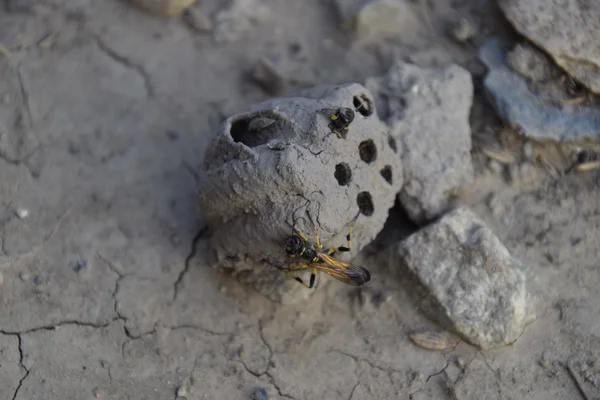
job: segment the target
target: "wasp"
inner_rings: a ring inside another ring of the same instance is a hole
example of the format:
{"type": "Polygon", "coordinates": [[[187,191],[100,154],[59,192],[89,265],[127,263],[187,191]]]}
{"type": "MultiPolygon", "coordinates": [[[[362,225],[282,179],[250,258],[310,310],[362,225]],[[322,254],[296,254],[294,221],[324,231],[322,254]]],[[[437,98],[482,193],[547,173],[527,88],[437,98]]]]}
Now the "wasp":
{"type": "Polygon", "coordinates": [[[349,285],[360,286],[370,281],[371,277],[370,272],[366,269],[362,267],[353,265],[334,257],[337,252],[349,252],[351,249],[351,240],[352,226],[350,226],[349,231],[346,237],[347,242],[347,246],[334,247],[323,250],[324,247],[320,241],[317,227],[308,212],[307,213],[313,226],[316,244],[311,243],[304,234],[295,229],[295,220],[292,229],[292,234],[285,240],[285,251],[290,258],[301,258],[304,262],[301,264],[286,269],[287,275],[309,289],[315,287],[316,276],[318,271],[324,272],[332,277],[349,285]],[[311,268],[311,274],[309,284],[307,284],[299,277],[290,272],[310,268],[311,268]]]}
{"type": "Polygon", "coordinates": [[[327,115],[330,120],[328,127],[332,133],[336,134],[338,138],[346,138],[350,124],[352,123],[355,117],[355,112],[351,108],[341,107],[336,109],[332,109],[326,108],[318,111],[327,115]]]}

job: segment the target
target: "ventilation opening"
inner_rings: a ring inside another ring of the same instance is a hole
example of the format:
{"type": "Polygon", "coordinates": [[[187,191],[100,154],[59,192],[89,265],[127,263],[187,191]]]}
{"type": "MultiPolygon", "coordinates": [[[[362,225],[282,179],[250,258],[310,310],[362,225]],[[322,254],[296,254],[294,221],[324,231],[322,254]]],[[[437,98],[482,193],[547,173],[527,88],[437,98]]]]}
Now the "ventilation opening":
{"type": "Polygon", "coordinates": [[[350,182],[352,177],[352,173],[350,168],[348,164],[346,163],[340,163],[336,165],[334,175],[339,185],[343,186],[344,185],[348,185],[350,182]]]}
{"type": "Polygon", "coordinates": [[[371,163],[376,160],[377,156],[377,149],[373,141],[370,139],[360,143],[359,147],[359,151],[360,157],[363,161],[367,163],[371,163]]]}
{"type": "Polygon", "coordinates": [[[374,206],[371,194],[366,191],[362,191],[357,196],[357,203],[360,211],[363,215],[368,216],[372,216],[374,212],[374,206]]]}
{"type": "Polygon", "coordinates": [[[385,179],[388,184],[392,185],[393,181],[392,174],[392,169],[390,165],[386,165],[380,172],[382,177],[385,179]]]}
{"type": "Polygon", "coordinates": [[[395,138],[390,135],[388,135],[388,143],[391,149],[396,153],[397,153],[397,144],[395,138]]]}
{"type": "Polygon", "coordinates": [[[365,117],[367,117],[373,114],[373,104],[371,100],[364,94],[360,94],[353,97],[353,104],[355,108],[359,113],[365,117]]]}
{"type": "Polygon", "coordinates": [[[235,142],[244,144],[249,147],[256,147],[267,143],[277,135],[277,120],[269,117],[258,116],[253,118],[247,118],[243,117],[231,123],[230,135],[235,142]]]}

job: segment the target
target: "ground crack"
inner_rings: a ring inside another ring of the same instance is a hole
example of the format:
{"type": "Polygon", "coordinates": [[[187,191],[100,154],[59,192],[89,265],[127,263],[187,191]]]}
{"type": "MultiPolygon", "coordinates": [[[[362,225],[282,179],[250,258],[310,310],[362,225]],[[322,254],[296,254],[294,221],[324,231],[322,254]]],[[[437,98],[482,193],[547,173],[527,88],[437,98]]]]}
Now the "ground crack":
{"type": "Polygon", "coordinates": [[[165,325],[161,325],[161,327],[171,329],[169,330],[189,329],[198,330],[211,335],[220,336],[234,336],[234,334],[229,332],[224,332],[214,331],[200,326],[189,324],[180,324],[182,325],[171,326],[165,325]]]}
{"type": "Polygon", "coordinates": [[[264,333],[263,321],[260,319],[258,323],[259,327],[258,333],[263,343],[267,348],[269,352],[269,356],[266,371],[260,376],[265,375],[269,378],[270,382],[277,391],[279,396],[294,400],[296,399],[289,394],[283,393],[282,389],[278,386],[274,377],[269,371],[271,367],[272,363],[272,359],[274,354],[274,352],[271,346],[265,338],[264,333]]]}
{"type": "Polygon", "coordinates": [[[116,62],[123,65],[125,68],[133,70],[139,74],[142,78],[146,92],[148,97],[153,97],[155,93],[155,90],[149,75],[143,66],[137,64],[133,62],[126,57],[121,55],[107,45],[100,37],[96,36],[95,38],[96,42],[98,48],[103,52],[110,58],[116,62]]]}
{"type": "Polygon", "coordinates": [[[40,326],[24,330],[18,331],[13,331],[0,329],[0,334],[9,335],[16,335],[32,333],[39,331],[51,331],[59,329],[64,326],[74,325],[81,327],[90,327],[98,329],[107,327],[113,322],[117,320],[116,318],[104,323],[100,324],[96,323],[79,321],[75,320],[69,320],[61,321],[57,323],[52,325],[48,325],[40,326]]]}
{"type": "Polygon", "coordinates": [[[119,308],[118,300],[117,296],[120,289],[120,285],[122,280],[131,274],[124,274],[119,271],[108,259],[104,257],[97,251],[97,255],[101,261],[105,263],[111,271],[115,273],[118,277],[115,282],[115,288],[112,294],[112,298],[114,302],[114,311],[118,318],[119,319],[126,323],[128,319],[120,313],[119,308]]]}
{"type": "Polygon", "coordinates": [[[358,386],[360,382],[357,382],[352,389],[350,394],[348,400],[352,400],[352,399],[354,395],[355,390],[358,386]]]}
{"type": "Polygon", "coordinates": [[[498,375],[498,371],[493,368],[489,363],[484,353],[480,350],[478,350],[479,353],[482,357],[484,362],[488,368],[493,374],[495,378],[498,393],[500,396],[501,399],[502,397],[502,390],[500,382],[500,379],[498,375]]]}
{"type": "Polygon", "coordinates": [[[205,226],[197,232],[192,241],[191,248],[190,252],[186,258],[184,268],[179,274],[174,284],[173,303],[178,296],[179,288],[185,276],[189,270],[191,263],[191,261],[196,254],[198,241],[208,232],[208,226],[205,226]]]}
{"type": "Polygon", "coordinates": [[[348,357],[352,359],[357,363],[363,362],[369,365],[371,368],[379,370],[388,374],[388,375],[393,372],[397,373],[401,373],[402,372],[390,367],[386,368],[373,364],[372,362],[366,359],[363,359],[351,354],[335,349],[333,349],[328,351],[328,353],[337,353],[348,357]]]}
{"type": "Polygon", "coordinates": [[[28,376],[30,372],[30,371],[23,363],[24,358],[22,344],[22,339],[20,334],[16,334],[18,340],[19,362],[19,366],[25,371],[25,375],[20,379],[11,400],[15,400],[25,380],[28,376]]]}

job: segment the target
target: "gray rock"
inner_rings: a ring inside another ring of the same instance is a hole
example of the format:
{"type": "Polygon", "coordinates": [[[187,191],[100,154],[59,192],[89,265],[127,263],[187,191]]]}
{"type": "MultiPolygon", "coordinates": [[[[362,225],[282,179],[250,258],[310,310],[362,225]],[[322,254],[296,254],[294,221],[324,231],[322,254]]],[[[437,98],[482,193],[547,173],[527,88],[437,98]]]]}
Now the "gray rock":
{"type": "Polygon", "coordinates": [[[230,5],[217,13],[215,17],[214,39],[218,43],[234,42],[252,30],[253,26],[264,22],[270,18],[271,14],[270,8],[261,0],[233,0],[230,5]]]}
{"type": "Polygon", "coordinates": [[[205,154],[204,167],[200,174],[199,202],[203,217],[213,232],[209,242],[215,257],[212,264],[232,269],[237,277],[277,301],[292,302],[304,298],[311,292],[275,269],[268,274],[269,268],[290,266],[290,261],[283,249],[285,240],[292,232],[293,217],[297,218],[296,227],[314,242],[313,227],[307,214],[308,210],[319,229],[321,242],[327,247],[345,245],[350,223],[356,218],[352,239],[352,251],[346,255],[339,253],[340,258],[348,259],[373,240],[382,228],[403,181],[401,162],[389,142],[388,128],[378,118],[374,111],[371,93],[358,83],[340,86],[319,86],[300,93],[298,97],[274,99],[258,105],[248,112],[229,117],[205,154]],[[365,115],[358,110],[345,138],[338,138],[329,128],[330,119],[318,110],[339,107],[360,108],[365,115]],[[370,106],[371,113],[359,107],[361,102],[370,106]]]}
{"type": "Polygon", "coordinates": [[[596,93],[600,93],[600,8],[595,0],[500,0],[499,4],[507,18],[518,31],[550,54],[557,64],[566,70],[569,74],[596,93]]]}
{"type": "Polygon", "coordinates": [[[209,16],[204,13],[199,7],[191,7],[184,11],[183,15],[183,19],[186,24],[193,30],[198,33],[205,33],[213,31],[213,23],[209,16]]]}
{"type": "Polygon", "coordinates": [[[507,63],[513,70],[522,76],[529,79],[534,82],[542,82],[554,77],[558,76],[558,72],[546,55],[529,45],[523,44],[518,44],[507,54],[507,63]]]}
{"type": "Polygon", "coordinates": [[[505,54],[500,43],[497,39],[490,39],[480,50],[480,58],[488,67],[489,71],[484,81],[485,87],[492,103],[501,118],[514,129],[531,138],[559,141],[572,141],[585,139],[598,140],[600,132],[600,110],[592,107],[569,105],[560,105],[550,101],[545,102],[530,90],[526,81],[508,67],[505,54]]]}
{"type": "Polygon", "coordinates": [[[478,34],[478,28],[474,22],[470,19],[463,17],[454,22],[450,28],[449,33],[453,39],[459,43],[463,43],[469,41],[478,34]]]}
{"type": "Polygon", "coordinates": [[[272,56],[270,57],[261,57],[252,69],[252,79],[262,88],[267,92],[271,94],[278,94],[285,88],[286,80],[282,71],[282,62],[281,57],[272,56]]]}
{"type": "Polygon", "coordinates": [[[406,268],[418,284],[419,296],[425,295],[420,307],[446,328],[457,333],[470,343],[483,349],[510,344],[519,337],[528,321],[526,307],[527,303],[526,280],[522,264],[511,256],[509,252],[499,240],[476,215],[463,207],[451,212],[435,223],[422,229],[405,240],[393,251],[402,266],[406,268]]]}
{"type": "Polygon", "coordinates": [[[449,206],[449,198],[455,190],[472,182],[473,178],[473,170],[470,153],[471,147],[470,127],[468,118],[472,102],[473,88],[471,77],[467,71],[456,65],[440,69],[425,69],[400,62],[393,66],[387,75],[381,78],[372,78],[367,81],[367,87],[383,99],[389,115],[388,124],[392,126],[391,134],[398,142],[403,164],[405,182],[399,195],[399,199],[411,219],[418,223],[423,223],[442,214],[449,206]]]}

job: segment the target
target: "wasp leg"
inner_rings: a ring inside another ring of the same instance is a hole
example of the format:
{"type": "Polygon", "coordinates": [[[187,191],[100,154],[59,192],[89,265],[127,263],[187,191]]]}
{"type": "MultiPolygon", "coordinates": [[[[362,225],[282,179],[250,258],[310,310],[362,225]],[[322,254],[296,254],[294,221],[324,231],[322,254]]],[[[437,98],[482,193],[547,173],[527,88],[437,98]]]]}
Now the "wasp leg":
{"type": "Polygon", "coordinates": [[[349,229],[349,233],[346,235],[347,245],[348,246],[341,246],[336,248],[334,247],[328,249],[327,252],[329,256],[333,256],[335,253],[340,252],[347,252],[351,251],[352,246],[351,243],[351,236],[353,229],[352,225],[349,229]]]}
{"type": "MultiPolygon", "coordinates": [[[[290,278],[295,280],[301,284],[305,287],[311,289],[315,287],[315,285],[317,270],[316,268],[312,268],[309,284],[308,286],[300,277],[299,277],[295,275],[290,272],[286,272],[287,276],[290,278]]],[[[304,268],[307,266],[303,265],[302,267],[304,268]]],[[[294,268],[297,269],[303,269],[301,268],[294,268]]]]}

